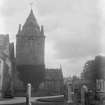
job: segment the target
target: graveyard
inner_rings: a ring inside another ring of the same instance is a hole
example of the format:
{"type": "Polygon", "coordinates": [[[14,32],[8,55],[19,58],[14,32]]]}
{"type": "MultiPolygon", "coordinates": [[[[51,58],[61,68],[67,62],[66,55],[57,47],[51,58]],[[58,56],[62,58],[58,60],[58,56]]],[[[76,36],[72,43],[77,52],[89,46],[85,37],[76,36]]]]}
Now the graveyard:
{"type": "MultiPolygon", "coordinates": [[[[26,19],[24,19],[24,24],[19,24],[17,31],[15,34],[14,42],[12,42],[10,38],[12,36],[9,34],[0,34],[0,105],[105,105],[105,56],[93,54],[91,58],[91,54],[87,56],[90,58],[85,57],[81,57],[79,56],[87,54],[88,50],[85,53],[86,47],[87,48],[90,48],[94,40],[90,43],[86,42],[91,45],[82,46],[85,44],[79,42],[84,42],[87,40],[82,34],[88,34],[92,36],[90,32],[92,29],[86,24],[86,29],[80,30],[80,32],[73,31],[75,30],[75,26],[78,31],[81,25],[74,24],[75,22],[71,25],[71,29],[63,29],[63,27],[57,27],[64,25],[69,27],[67,24],[70,19],[65,23],[60,24],[60,22],[56,23],[64,14],[56,20],[57,17],[54,18],[55,23],[53,26],[47,25],[43,21],[41,25],[38,22],[31,2],[31,7],[28,15],[26,19]],[[49,37],[51,33],[49,32],[50,28],[58,28],[51,31],[56,35],[49,37]],[[80,65],[82,65],[80,74],[79,76],[76,70],[80,70],[80,65]],[[63,67],[66,67],[66,71],[68,76],[64,76],[64,72],[65,72],[63,67]],[[87,29],[87,25],[90,29],[86,32],[83,32],[87,29]],[[75,42],[76,43],[72,42],[72,37],[74,41],[76,40],[80,43],[75,42]],[[45,57],[45,47],[48,51],[45,57]],[[53,67],[53,63],[57,65],[57,67],[53,67]],[[77,67],[74,67],[76,63],[78,63],[77,67]],[[45,58],[48,58],[47,64],[45,58]],[[46,40],[47,38],[47,44],[47,48],[46,45],[46,40]],[[69,72],[72,73],[74,72],[74,74],[69,74],[69,72]],[[65,37],[66,33],[69,35],[65,37]],[[60,54],[63,56],[59,58],[60,54]],[[81,37],[83,37],[82,41],[81,41],[81,37]],[[81,53],[81,49],[84,51],[81,53]],[[78,40],[79,35],[81,36],[78,40]],[[57,36],[58,32],[60,34],[57,36]],[[56,50],[58,52],[55,54],[56,50]],[[48,41],[47,37],[50,40],[48,41]],[[72,28],[73,26],[73,30],[71,30],[72,28]],[[66,56],[66,58],[62,57],[66,56]],[[83,64],[79,64],[82,62],[83,64]],[[51,66],[49,69],[49,65],[51,66]],[[52,47],[52,49],[49,48],[52,47]],[[82,49],[84,47],[85,49],[82,49]],[[51,55],[49,55],[52,54],[52,58],[51,55]]],[[[44,21],[47,20],[43,15],[39,15],[44,21]]],[[[47,23],[54,23],[51,20],[47,23]]],[[[52,19],[54,17],[47,16],[52,19]]],[[[90,49],[89,51],[95,51],[90,49]]],[[[60,8],[61,12],[63,10],[60,8]]],[[[71,17],[73,15],[73,14],[69,16],[71,17]]],[[[42,20],[39,18],[40,22],[42,20]]],[[[21,15],[18,16],[21,18],[21,15]]],[[[66,21],[65,16],[64,19],[66,21]]],[[[93,38],[89,38],[89,40],[93,38]]],[[[96,43],[93,45],[97,45],[96,43]]],[[[93,23],[90,24],[94,25],[93,23]]],[[[62,22],[63,18],[61,21],[62,22]]]]}

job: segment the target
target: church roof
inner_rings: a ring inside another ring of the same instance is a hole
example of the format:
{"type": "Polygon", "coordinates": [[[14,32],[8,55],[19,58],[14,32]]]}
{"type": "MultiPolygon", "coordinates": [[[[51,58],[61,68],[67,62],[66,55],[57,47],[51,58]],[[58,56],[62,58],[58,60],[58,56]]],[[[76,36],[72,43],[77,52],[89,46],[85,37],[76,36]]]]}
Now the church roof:
{"type": "Polygon", "coordinates": [[[63,75],[61,70],[57,69],[46,69],[45,74],[45,79],[48,80],[63,80],[63,75]]]}
{"type": "Polygon", "coordinates": [[[36,26],[38,26],[38,24],[33,12],[32,8],[30,12],[30,13],[25,23],[25,25],[31,22],[32,23],[36,26]]]}

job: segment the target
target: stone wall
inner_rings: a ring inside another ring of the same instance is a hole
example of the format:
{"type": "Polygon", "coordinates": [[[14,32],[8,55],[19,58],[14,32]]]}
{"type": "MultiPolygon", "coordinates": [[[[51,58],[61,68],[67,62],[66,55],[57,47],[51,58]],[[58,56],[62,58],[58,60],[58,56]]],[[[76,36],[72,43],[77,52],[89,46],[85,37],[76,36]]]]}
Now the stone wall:
{"type": "Polygon", "coordinates": [[[24,36],[25,37],[21,36],[18,36],[17,39],[16,54],[16,64],[19,65],[43,65],[44,63],[44,39],[43,37],[39,37],[33,36],[32,35],[33,39],[28,38],[30,37],[24,36]]]}

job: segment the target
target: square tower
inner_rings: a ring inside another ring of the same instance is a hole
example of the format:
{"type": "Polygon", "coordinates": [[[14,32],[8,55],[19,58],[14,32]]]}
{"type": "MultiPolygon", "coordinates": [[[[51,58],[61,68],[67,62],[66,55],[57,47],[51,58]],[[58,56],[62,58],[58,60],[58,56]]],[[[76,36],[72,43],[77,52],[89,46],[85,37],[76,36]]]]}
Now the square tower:
{"type": "Polygon", "coordinates": [[[35,17],[32,8],[30,12],[30,13],[27,19],[26,20],[26,21],[22,28],[21,29],[21,25],[19,25],[19,29],[17,34],[16,37],[16,68],[19,73],[19,77],[21,81],[22,80],[25,85],[28,83],[31,83],[34,89],[36,90],[36,89],[42,80],[43,80],[45,68],[44,57],[45,40],[44,32],[43,27],[42,25],[40,28],[35,17]]]}

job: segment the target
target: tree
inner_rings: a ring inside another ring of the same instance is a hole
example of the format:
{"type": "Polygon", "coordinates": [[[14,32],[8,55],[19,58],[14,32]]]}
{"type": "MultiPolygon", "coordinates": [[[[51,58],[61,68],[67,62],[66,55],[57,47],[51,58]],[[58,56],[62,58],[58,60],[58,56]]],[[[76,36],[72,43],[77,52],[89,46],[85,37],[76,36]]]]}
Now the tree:
{"type": "Polygon", "coordinates": [[[82,74],[83,79],[87,82],[89,88],[94,89],[96,88],[96,81],[97,79],[101,79],[104,78],[105,80],[105,57],[100,55],[99,55],[95,57],[95,59],[87,61],[84,66],[84,68],[82,74]]]}

